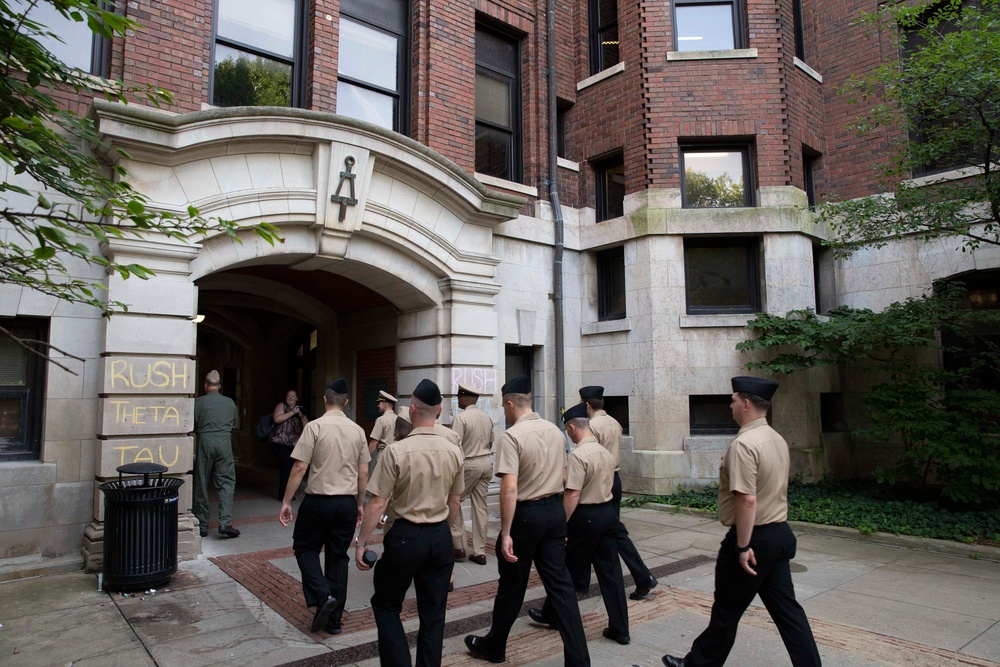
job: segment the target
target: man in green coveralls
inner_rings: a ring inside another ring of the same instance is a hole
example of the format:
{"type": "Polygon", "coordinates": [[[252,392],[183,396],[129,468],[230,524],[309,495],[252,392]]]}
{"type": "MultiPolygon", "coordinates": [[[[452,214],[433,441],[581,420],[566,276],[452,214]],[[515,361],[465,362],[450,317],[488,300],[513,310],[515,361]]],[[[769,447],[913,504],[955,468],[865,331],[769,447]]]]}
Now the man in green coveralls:
{"type": "Polygon", "coordinates": [[[220,393],[221,381],[219,373],[213,369],[206,376],[204,384],[205,394],[195,399],[194,416],[197,441],[197,453],[194,472],[193,512],[198,519],[201,537],[206,537],[208,533],[209,514],[208,497],[208,482],[210,475],[219,495],[219,535],[232,538],[240,536],[240,531],[231,525],[231,512],[236,479],[231,437],[231,432],[235,429],[237,420],[237,409],[233,400],[220,393]]]}

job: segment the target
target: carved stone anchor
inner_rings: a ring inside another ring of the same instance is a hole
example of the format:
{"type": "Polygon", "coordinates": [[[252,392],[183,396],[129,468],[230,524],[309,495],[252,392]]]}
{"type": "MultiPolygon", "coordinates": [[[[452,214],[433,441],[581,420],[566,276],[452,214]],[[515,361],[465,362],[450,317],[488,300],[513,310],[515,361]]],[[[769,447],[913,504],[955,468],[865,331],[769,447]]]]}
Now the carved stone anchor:
{"type": "Polygon", "coordinates": [[[358,200],[356,199],[355,184],[356,174],[352,173],[351,171],[356,162],[354,156],[347,156],[344,160],[346,171],[340,171],[340,179],[334,194],[331,197],[331,202],[340,203],[339,220],[341,223],[346,219],[347,206],[358,205],[358,200]],[[341,193],[346,181],[349,186],[349,196],[344,196],[341,193]]]}

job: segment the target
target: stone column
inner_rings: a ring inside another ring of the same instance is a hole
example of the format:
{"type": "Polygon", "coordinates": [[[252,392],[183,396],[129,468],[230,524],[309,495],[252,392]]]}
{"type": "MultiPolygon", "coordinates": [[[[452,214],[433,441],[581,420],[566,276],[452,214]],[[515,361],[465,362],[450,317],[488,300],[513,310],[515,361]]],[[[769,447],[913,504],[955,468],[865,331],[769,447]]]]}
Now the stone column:
{"type": "Polygon", "coordinates": [[[168,240],[126,239],[111,241],[104,249],[105,256],[119,263],[137,263],[156,272],[148,281],[133,277],[126,280],[114,273],[107,278],[108,300],[123,302],[129,310],[105,320],[97,424],[98,449],[95,467],[94,520],[85,530],[83,554],[87,571],[98,571],[103,565],[103,535],[104,498],[97,485],[118,476],[116,468],[125,463],[148,462],[168,466],[168,474],[182,479],[179,503],[178,551],[180,560],[193,558],[201,551],[201,541],[192,512],[193,398],[199,385],[195,373],[197,288],[190,279],[189,263],[198,253],[199,247],[168,240]]]}

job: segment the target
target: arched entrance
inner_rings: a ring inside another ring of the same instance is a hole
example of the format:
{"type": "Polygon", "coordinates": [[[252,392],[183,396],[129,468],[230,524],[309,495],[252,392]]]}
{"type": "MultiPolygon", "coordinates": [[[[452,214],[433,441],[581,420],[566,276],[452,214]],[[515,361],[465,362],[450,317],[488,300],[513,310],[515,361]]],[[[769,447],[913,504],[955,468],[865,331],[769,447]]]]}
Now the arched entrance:
{"type": "MultiPolygon", "coordinates": [[[[470,175],[426,147],[394,133],[330,114],[290,109],[218,109],[177,116],[137,107],[95,102],[96,123],[109,155],[128,170],[131,182],[159,208],[179,211],[195,205],[205,217],[222,217],[238,223],[269,222],[278,226],[284,242],[272,246],[251,234],[194,239],[188,244],[166,239],[112,240],[104,250],[109,257],[148,266],[158,274],[147,282],[107,277],[109,297],[129,304],[129,312],[107,321],[102,341],[105,364],[151,371],[163,364],[183,368],[182,380],[159,386],[137,383],[104,384],[98,421],[99,454],[95,472],[97,481],[112,476],[119,446],[128,439],[158,440],[181,453],[169,472],[186,477],[192,468],[193,397],[200,392],[202,369],[194,369],[194,359],[218,359],[238,387],[248,387],[244,373],[262,376],[266,389],[253,380],[253,393],[241,398],[241,419],[247,423],[278,401],[291,379],[302,379],[314,404],[325,378],[343,376],[358,388],[357,351],[394,345],[395,382],[402,397],[426,376],[452,395],[454,369],[496,369],[499,354],[494,299],[500,288],[493,279],[499,259],[493,255],[493,227],[518,215],[521,199],[488,191],[470,175]],[[355,313],[338,312],[335,302],[356,299],[370,290],[373,300],[355,313]],[[300,344],[316,335],[315,360],[292,360],[300,344]],[[285,361],[272,367],[256,358],[274,354],[285,361]]],[[[181,553],[191,556],[201,548],[189,513],[181,520],[181,553]]],[[[92,547],[102,538],[100,497],[87,539],[92,547]]],[[[190,508],[190,484],[181,496],[181,509],[190,508]]]]}

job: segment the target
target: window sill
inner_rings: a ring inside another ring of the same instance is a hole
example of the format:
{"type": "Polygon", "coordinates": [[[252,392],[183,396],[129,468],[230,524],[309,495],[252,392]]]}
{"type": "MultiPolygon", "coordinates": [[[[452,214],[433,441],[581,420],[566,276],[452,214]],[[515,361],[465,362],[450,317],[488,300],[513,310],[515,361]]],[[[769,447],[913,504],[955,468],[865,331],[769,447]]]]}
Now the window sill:
{"type": "Polygon", "coordinates": [[[752,313],[722,314],[706,314],[684,315],[680,315],[680,328],[702,328],[745,327],[748,321],[758,316],[758,312],[752,313]]]}
{"type": "MultiPolygon", "coordinates": [[[[960,180],[980,175],[985,171],[983,167],[966,167],[957,169],[930,174],[903,181],[904,184],[911,187],[921,187],[951,181],[960,180]]],[[[994,165],[995,168],[1000,165],[994,165]]]]}
{"type": "Polygon", "coordinates": [[[625,62],[623,61],[615,65],[589,77],[577,83],[576,88],[578,92],[599,82],[625,71],[625,62]]]}
{"type": "Polygon", "coordinates": [[[823,83],[823,76],[797,57],[794,57],[793,62],[795,66],[803,71],[818,82],[823,83]]]}
{"type": "Polygon", "coordinates": [[[602,321],[590,323],[583,323],[581,326],[581,335],[585,336],[629,331],[633,328],[628,317],[617,320],[602,321]]]}
{"type": "Polygon", "coordinates": [[[693,435],[683,438],[683,447],[685,451],[722,451],[726,450],[735,437],[736,433],[735,431],[731,434],[693,435]]]}
{"type": "Polygon", "coordinates": [[[578,172],[580,171],[580,162],[574,162],[564,158],[557,158],[557,166],[571,171],[578,172]]]}
{"type": "Polygon", "coordinates": [[[484,185],[525,195],[535,197],[539,196],[537,187],[528,186],[514,182],[494,177],[476,172],[473,176],[484,185]]]}
{"type": "Polygon", "coordinates": [[[750,58],[757,58],[757,48],[750,48],[748,49],[714,50],[698,51],[681,51],[667,52],[667,61],[704,60],[731,59],[750,58]]]}

